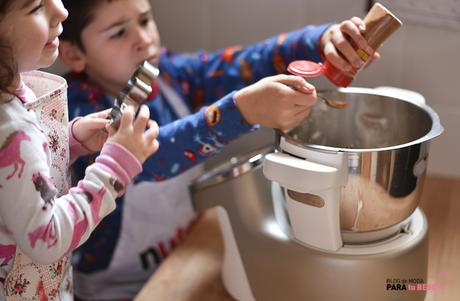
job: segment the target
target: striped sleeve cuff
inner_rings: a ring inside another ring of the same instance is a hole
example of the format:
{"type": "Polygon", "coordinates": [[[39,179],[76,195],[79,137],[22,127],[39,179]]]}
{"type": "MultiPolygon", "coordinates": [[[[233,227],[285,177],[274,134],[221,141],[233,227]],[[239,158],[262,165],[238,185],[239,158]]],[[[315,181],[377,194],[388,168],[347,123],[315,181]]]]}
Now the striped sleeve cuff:
{"type": "Polygon", "coordinates": [[[96,164],[102,164],[112,172],[125,186],[138,174],[142,171],[142,166],[135,156],[124,147],[118,143],[112,142],[106,142],[103,147],[100,154],[96,159],[96,164]]]}

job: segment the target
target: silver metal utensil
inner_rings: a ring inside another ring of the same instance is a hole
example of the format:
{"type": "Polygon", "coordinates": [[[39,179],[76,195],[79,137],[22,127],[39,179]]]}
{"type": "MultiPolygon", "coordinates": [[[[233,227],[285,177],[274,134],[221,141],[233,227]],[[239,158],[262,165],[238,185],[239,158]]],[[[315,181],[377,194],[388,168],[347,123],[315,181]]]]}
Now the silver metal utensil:
{"type": "Polygon", "coordinates": [[[135,109],[136,115],[142,103],[144,103],[152,92],[152,83],[156,80],[159,75],[159,69],[145,60],[138,68],[116,99],[113,107],[110,113],[111,126],[118,128],[123,111],[128,106],[133,106],[135,109]]]}

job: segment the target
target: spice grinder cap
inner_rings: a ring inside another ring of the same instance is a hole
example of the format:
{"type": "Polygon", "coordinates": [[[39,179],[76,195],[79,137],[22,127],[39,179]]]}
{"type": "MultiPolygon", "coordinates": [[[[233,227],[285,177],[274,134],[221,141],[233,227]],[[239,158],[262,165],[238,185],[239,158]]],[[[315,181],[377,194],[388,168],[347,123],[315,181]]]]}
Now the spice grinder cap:
{"type": "Polygon", "coordinates": [[[298,61],[294,61],[289,64],[287,70],[292,74],[304,77],[316,77],[322,75],[324,72],[324,67],[322,63],[317,63],[312,61],[302,60],[296,60],[298,61]]]}
{"type": "Polygon", "coordinates": [[[306,60],[298,60],[290,63],[287,69],[291,74],[297,75],[305,78],[310,77],[316,77],[324,74],[330,81],[336,85],[341,87],[345,87],[349,86],[353,79],[353,77],[346,74],[342,72],[334,66],[328,61],[324,64],[306,60]]]}

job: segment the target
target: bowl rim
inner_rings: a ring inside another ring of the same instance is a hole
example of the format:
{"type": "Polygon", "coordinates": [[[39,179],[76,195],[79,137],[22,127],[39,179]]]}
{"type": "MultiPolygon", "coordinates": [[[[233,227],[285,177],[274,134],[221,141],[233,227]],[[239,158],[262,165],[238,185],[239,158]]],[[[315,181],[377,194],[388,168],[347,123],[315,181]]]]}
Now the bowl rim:
{"type": "MultiPolygon", "coordinates": [[[[429,106],[425,102],[412,100],[406,97],[399,97],[384,90],[368,88],[354,87],[350,87],[348,88],[341,88],[337,90],[323,90],[319,92],[337,92],[351,94],[365,94],[377,96],[382,96],[406,102],[418,107],[428,114],[432,121],[432,126],[429,132],[417,139],[406,143],[384,147],[374,148],[349,148],[328,146],[303,142],[291,136],[286,132],[279,130],[275,130],[277,136],[283,138],[286,142],[300,147],[329,152],[364,152],[385,151],[389,151],[403,148],[422,143],[430,140],[442,134],[444,129],[440,122],[440,119],[437,113],[429,106]]],[[[277,139],[279,148],[281,139],[277,139]]]]}

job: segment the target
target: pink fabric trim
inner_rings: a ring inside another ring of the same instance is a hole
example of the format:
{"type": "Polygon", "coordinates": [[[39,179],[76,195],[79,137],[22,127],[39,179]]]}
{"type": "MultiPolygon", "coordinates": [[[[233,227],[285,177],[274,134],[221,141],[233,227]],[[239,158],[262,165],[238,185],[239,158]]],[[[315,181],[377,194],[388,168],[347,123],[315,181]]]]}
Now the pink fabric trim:
{"type": "Polygon", "coordinates": [[[126,186],[132,179],[135,176],[142,171],[142,166],[138,160],[134,156],[134,155],[121,145],[113,142],[106,142],[103,147],[100,154],[96,159],[96,163],[104,165],[109,168],[120,181],[126,186]]]}
{"type": "Polygon", "coordinates": [[[96,158],[96,164],[102,164],[106,166],[106,167],[110,169],[112,175],[116,177],[118,179],[125,185],[130,182],[130,178],[128,174],[118,163],[115,159],[109,156],[105,155],[101,155],[96,158]]]}
{"type": "Polygon", "coordinates": [[[21,81],[20,86],[14,93],[14,94],[23,104],[35,101],[37,98],[33,91],[28,87],[21,81]]]}
{"type": "Polygon", "coordinates": [[[73,126],[76,122],[82,118],[83,117],[76,117],[70,122],[68,126],[69,132],[69,143],[70,157],[70,161],[72,162],[79,157],[85,155],[92,153],[92,151],[88,149],[75,138],[73,130],[73,126]]]}

